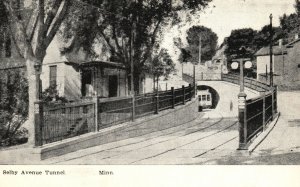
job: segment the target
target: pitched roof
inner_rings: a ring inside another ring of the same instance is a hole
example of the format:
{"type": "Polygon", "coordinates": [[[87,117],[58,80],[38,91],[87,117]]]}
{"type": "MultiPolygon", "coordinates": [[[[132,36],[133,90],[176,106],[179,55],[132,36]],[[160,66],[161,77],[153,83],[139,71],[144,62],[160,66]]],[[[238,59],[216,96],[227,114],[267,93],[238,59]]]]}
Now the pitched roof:
{"type": "Polygon", "coordinates": [[[21,68],[25,67],[25,60],[22,58],[0,58],[0,70],[4,70],[11,69],[21,68]]]}
{"type": "Polygon", "coordinates": [[[86,61],[82,62],[65,62],[66,64],[71,65],[77,66],[78,68],[89,67],[95,66],[110,67],[114,68],[125,69],[125,66],[121,63],[105,61],[86,61]]]}
{"type": "MultiPolygon", "coordinates": [[[[282,48],[278,46],[273,46],[273,55],[282,55],[282,53],[285,54],[287,54],[286,47],[284,46],[282,46],[282,48]]],[[[270,48],[268,47],[264,47],[262,48],[255,53],[255,56],[265,56],[270,55],[270,48]]]]}

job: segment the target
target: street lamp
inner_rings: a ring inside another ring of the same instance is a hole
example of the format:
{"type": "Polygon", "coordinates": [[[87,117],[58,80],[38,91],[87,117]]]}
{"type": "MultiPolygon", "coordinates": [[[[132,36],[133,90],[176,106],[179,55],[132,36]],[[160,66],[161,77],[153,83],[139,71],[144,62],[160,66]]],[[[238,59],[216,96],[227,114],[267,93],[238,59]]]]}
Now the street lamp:
{"type": "Polygon", "coordinates": [[[41,100],[41,88],[40,77],[42,68],[41,67],[41,62],[36,61],[34,64],[35,73],[36,79],[36,99],[34,102],[34,120],[35,132],[33,136],[34,136],[34,145],[37,146],[41,146],[42,144],[42,137],[43,119],[43,104],[41,100]]]}
{"type": "MultiPolygon", "coordinates": [[[[238,95],[238,109],[239,115],[238,113],[239,119],[239,149],[242,150],[246,149],[247,139],[246,134],[247,136],[247,132],[246,111],[246,99],[247,95],[244,91],[244,67],[247,69],[252,67],[252,63],[249,58],[238,58],[240,59],[235,59],[231,65],[231,67],[234,69],[238,69],[236,68],[240,67],[240,91],[238,95]]],[[[241,53],[241,54],[245,54],[245,48],[243,47],[240,49],[241,53]]]]}
{"type": "Polygon", "coordinates": [[[40,83],[41,67],[41,63],[40,63],[36,61],[34,64],[35,73],[36,79],[36,99],[39,100],[41,99],[41,94],[40,92],[41,90],[40,85],[41,87],[40,83]]]}

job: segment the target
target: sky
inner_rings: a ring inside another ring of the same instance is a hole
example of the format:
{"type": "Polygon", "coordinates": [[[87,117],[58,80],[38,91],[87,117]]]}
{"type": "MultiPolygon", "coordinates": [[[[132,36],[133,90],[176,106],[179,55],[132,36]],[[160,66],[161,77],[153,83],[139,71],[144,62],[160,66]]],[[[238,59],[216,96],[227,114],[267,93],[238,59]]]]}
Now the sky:
{"type": "MultiPolygon", "coordinates": [[[[219,39],[218,44],[222,43],[225,37],[229,36],[232,29],[247,28],[252,28],[258,30],[270,22],[269,16],[272,12],[273,18],[273,26],[279,26],[279,17],[285,13],[290,14],[296,12],[293,6],[295,0],[213,0],[210,4],[210,8],[206,9],[203,13],[200,14],[200,24],[210,28],[218,35],[219,39]]],[[[199,23],[199,19],[195,24],[199,23]]]]}
{"type": "Polygon", "coordinates": [[[260,30],[263,26],[269,24],[271,19],[269,17],[272,12],[273,18],[273,26],[279,26],[279,19],[284,13],[288,15],[295,12],[294,5],[295,0],[213,0],[205,10],[199,14],[194,17],[191,23],[182,22],[180,26],[176,26],[168,30],[161,45],[161,47],[168,49],[168,51],[176,65],[176,69],[181,69],[178,61],[178,57],[180,53],[178,48],[173,44],[173,38],[180,37],[185,44],[187,42],[185,41],[186,35],[186,30],[195,25],[202,25],[212,29],[212,31],[216,33],[218,37],[218,44],[220,45],[224,40],[224,38],[230,36],[231,31],[235,29],[248,28],[252,28],[256,30],[260,30]]]}

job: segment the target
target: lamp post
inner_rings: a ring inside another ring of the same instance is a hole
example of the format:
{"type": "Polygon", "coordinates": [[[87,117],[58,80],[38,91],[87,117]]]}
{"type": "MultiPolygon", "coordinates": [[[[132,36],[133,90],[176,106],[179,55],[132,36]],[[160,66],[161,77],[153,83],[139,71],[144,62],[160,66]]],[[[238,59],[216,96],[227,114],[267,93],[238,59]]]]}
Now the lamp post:
{"type": "Polygon", "coordinates": [[[42,141],[43,115],[43,104],[41,100],[41,84],[40,80],[41,70],[41,63],[39,62],[35,62],[34,66],[36,79],[36,100],[34,103],[35,110],[34,111],[34,122],[35,126],[34,141],[35,141],[34,145],[36,146],[40,146],[42,145],[42,141]]]}
{"type": "MultiPolygon", "coordinates": [[[[237,69],[239,65],[240,71],[240,91],[238,95],[238,108],[239,128],[239,150],[243,150],[247,149],[247,123],[246,116],[247,118],[246,112],[247,114],[246,107],[246,101],[247,95],[244,90],[244,62],[245,64],[245,68],[251,68],[252,64],[249,58],[241,58],[233,60],[234,61],[231,65],[233,69],[237,69]]],[[[240,50],[241,54],[244,55],[246,50],[244,47],[241,47],[240,50]]]]}

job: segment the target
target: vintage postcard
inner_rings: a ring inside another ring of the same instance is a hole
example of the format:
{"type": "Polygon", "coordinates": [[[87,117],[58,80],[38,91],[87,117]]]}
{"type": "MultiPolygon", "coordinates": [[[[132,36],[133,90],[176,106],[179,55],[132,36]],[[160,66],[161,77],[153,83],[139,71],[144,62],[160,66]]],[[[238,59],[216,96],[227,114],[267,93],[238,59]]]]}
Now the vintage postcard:
{"type": "Polygon", "coordinates": [[[0,185],[25,186],[35,184],[51,185],[64,184],[75,186],[89,185],[110,186],[120,186],[126,184],[133,186],[181,185],[200,186],[233,186],[300,186],[298,177],[300,156],[300,0],[97,0],[1,0],[0,8],[0,185]]]}

